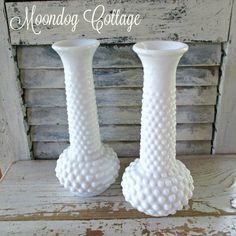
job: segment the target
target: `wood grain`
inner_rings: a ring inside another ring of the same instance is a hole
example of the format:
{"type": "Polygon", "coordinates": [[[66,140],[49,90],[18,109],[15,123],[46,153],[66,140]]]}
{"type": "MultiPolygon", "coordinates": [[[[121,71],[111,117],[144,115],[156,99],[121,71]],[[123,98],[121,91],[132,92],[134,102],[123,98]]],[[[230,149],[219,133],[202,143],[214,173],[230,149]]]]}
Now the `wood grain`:
{"type": "Polygon", "coordinates": [[[236,88],[236,68],[235,64],[236,60],[236,3],[234,0],[229,36],[229,42],[224,49],[225,55],[222,66],[222,76],[220,80],[219,91],[219,102],[217,106],[217,113],[215,125],[214,152],[217,153],[236,153],[236,105],[236,98],[235,94],[236,88]]]}
{"type": "MultiPolygon", "coordinates": [[[[99,121],[100,125],[115,124],[113,125],[120,124],[140,124],[141,111],[141,107],[99,107],[98,110],[99,121]]],[[[68,123],[67,119],[67,115],[66,108],[60,108],[56,107],[52,108],[40,108],[35,107],[29,108],[27,110],[28,123],[31,125],[55,125],[57,124],[64,125],[68,123]]],[[[206,106],[177,106],[177,123],[213,123],[214,119],[214,106],[210,106],[204,105],[206,106]]]]}
{"type": "MultiPolygon", "coordinates": [[[[143,83],[143,71],[141,68],[137,68],[133,69],[129,68],[127,69],[108,68],[106,69],[94,69],[94,82],[96,88],[123,87],[142,87],[143,83]]],[[[64,88],[64,73],[62,69],[23,69],[19,71],[23,89],[24,88],[28,89],[43,88],[64,88]]],[[[219,67],[179,67],[177,70],[176,82],[177,86],[216,86],[218,83],[219,71],[219,67]]]]}
{"type": "MultiPolygon", "coordinates": [[[[141,68],[141,62],[136,54],[132,51],[132,44],[124,44],[120,45],[112,44],[107,44],[99,46],[95,53],[93,61],[93,68],[141,68]]],[[[56,52],[49,46],[21,46],[17,48],[18,67],[22,69],[49,68],[63,68],[61,60],[56,52]]],[[[217,43],[196,43],[194,44],[190,44],[189,50],[181,59],[179,64],[180,66],[197,65],[199,66],[204,65],[211,65],[215,66],[220,64],[221,58],[221,44],[217,43]]]]}
{"type": "MultiPolygon", "coordinates": [[[[102,140],[109,141],[139,141],[140,137],[140,125],[107,125],[105,126],[100,126],[100,133],[101,131],[102,140]]],[[[68,130],[68,126],[64,125],[43,125],[39,126],[31,126],[31,137],[32,141],[56,141],[54,142],[63,141],[68,141],[69,137],[68,130]]],[[[211,140],[212,136],[212,124],[177,124],[177,141],[184,140],[211,140]]]]}
{"type": "Polygon", "coordinates": [[[173,235],[215,235],[219,236],[224,235],[229,236],[235,234],[236,216],[227,216],[213,217],[173,217],[154,219],[155,218],[137,219],[126,219],[104,220],[87,220],[75,221],[71,220],[61,221],[28,221],[0,222],[0,234],[7,236],[17,235],[22,236],[41,235],[43,234],[51,236],[59,235],[96,236],[112,236],[133,235],[137,236],[160,235],[164,235],[168,236],[173,235]]]}
{"type": "MultiPolygon", "coordinates": [[[[55,161],[21,161],[13,165],[7,175],[1,183],[0,188],[1,193],[0,198],[0,221],[12,221],[61,220],[71,220],[110,219],[108,220],[126,219],[135,220],[149,217],[133,209],[123,198],[120,186],[120,178],[105,192],[99,196],[90,198],[83,199],[71,196],[69,192],[59,185],[54,173],[55,161]]],[[[182,217],[204,217],[206,225],[209,217],[216,219],[223,216],[235,216],[236,210],[232,205],[232,200],[236,198],[235,185],[236,173],[235,169],[236,161],[236,156],[210,156],[206,157],[196,156],[189,159],[184,158],[183,161],[190,170],[194,180],[195,188],[192,199],[184,210],[178,211],[175,216],[160,218],[153,218],[157,222],[162,219],[166,222],[170,221],[175,222],[176,217],[183,219],[182,217]]],[[[124,169],[132,159],[125,159],[121,159],[122,167],[120,173],[123,173],[124,169]]]]}
{"type": "MultiPolygon", "coordinates": [[[[136,88],[122,88],[118,89],[114,88],[108,89],[97,89],[96,94],[97,106],[141,106],[142,89],[136,88]]],[[[216,105],[217,86],[212,86],[208,87],[206,86],[204,87],[177,87],[176,101],[177,105],[216,105]]],[[[64,89],[32,89],[30,90],[25,90],[25,103],[27,107],[65,107],[66,103],[65,97],[65,93],[64,89]]]]}
{"type": "MultiPolygon", "coordinates": [[[[57,159],[62,152],[69,144],[69,142],[33,142],[33,147],[34,157],[37,159],[57,159]]],[[[210,154],[211,150],[211,141],[194,141],[190,140],[192,141],[177,141],[176,144],[176,153],[179,155],[210,154]]],[[[106,142],[109,146],[113,148],[119,157],[134,157],[139,156],[139,147],[140,143],[136,141],[123,141],[117,142],[114,141],[110,142],[106,142]]]]}
{"type": "Polygon", "coordinates": [[[15,160],[21,160],[30,159],[27,137],[24,122],[24,111],[22,105],[21,92],[17,77],[17,69],[15,61],[15,51],[10,42],[10,38],[8,28],[7,20],[6,18],[7,16],[5,8],[5,1],[0,1],[0,46],[0,61],[1,65],[0,74],[0,167],[3,173],[7,170],[8,166],[15,160]]]}
{"type": "Polygon", "coordinates": [[[38,35],[33,34],[32,30],[27,30],[26,26],[17,31],[10,29],[11,38],[12,44],[49,44],[62,39],[78,37],[95,38],[99,38],[104,42],[120,43],[127,42],[133,42],[151,39],[171,39],[189,41],[206,41],[223,42],[227,41],[228,31],[228,27],[230,20],[230,13],[232,4],[232,0],[227,0],[223,1],[219,0],[211,1],[204,0],[198,1],[199,0],[189,1],[185,0],[171,1],[151,1],[147,0],[141,1],[132,0],[128,2],[124,2],[116,1],[116,2],[97,0],[90,1],[64,1],[60,3],[56,1],[32,2],[22,2],[6,3],[7,13],[9,22],[12,17],[19,16],[23,21],[25,17],[25,9],[26,5],[30,10],[34,4],[38,7],[35,14],[59,14],[62,10],[62,6],[66,8],[66,13],[75,14],[79,15],[81,21],[75,32],[71,32],[71,27],[61,26],[36,26],[36,30],[42,30],[42,33],[38,35]],[[127,26],[107,26],[103,28],[100,34],[93,30],[91,25],[82,19],[83,13],[86,9],[93,9],[100,4],[104,4],[107,14],[114,9],[119,9],[127,14],[141,14],[142,22],[139,26],[133,27],[132,32],[127,32],[127,26]]]}

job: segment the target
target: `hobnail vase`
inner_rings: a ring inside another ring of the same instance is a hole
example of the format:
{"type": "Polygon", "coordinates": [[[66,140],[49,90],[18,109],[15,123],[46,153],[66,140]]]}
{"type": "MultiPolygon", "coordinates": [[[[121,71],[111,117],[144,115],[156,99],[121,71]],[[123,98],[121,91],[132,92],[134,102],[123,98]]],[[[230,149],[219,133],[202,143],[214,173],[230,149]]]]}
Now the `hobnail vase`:
{"type": "Polygon", "coordinates": [[[176,70],[180,59],[184,53],[188,50],[188,46],[183,43],[171,41],[147,41],[134,44],[133,49],[138,55],[141,60],[144,70],[144,77],[142,107],[141,124],[140,158],[131,163],[126,169],[122,179],[123,194],[126,200],[136,209],[149,215],[158,216],[165,216],[172,214],[181,209],[188,204],[188,200],[192,197],[193,185],[193,181],[190,172],[182,162],[176,159],[176,70]]]}
{"type": "Polygon", "coordinates": [[[95,94],[92,67],[92,62],[95,51],[99,45],[99,41],[92,39],[76,39],[72,40],[66,40],[54,43],[52,47],[59,55],[62,61],[64,67],[66,99],[68,119],[70,146],[64,150],[57,161],[56,170],[56,175],[60,182],[65,188],[70,190],[74,194],[78,196],[85,197],[98,195],[107,189],[115,180],[118,175],[119,165],[119,161],[116,154],[109,146],[105,145],[101,142],[99,127],[95,94]]]}

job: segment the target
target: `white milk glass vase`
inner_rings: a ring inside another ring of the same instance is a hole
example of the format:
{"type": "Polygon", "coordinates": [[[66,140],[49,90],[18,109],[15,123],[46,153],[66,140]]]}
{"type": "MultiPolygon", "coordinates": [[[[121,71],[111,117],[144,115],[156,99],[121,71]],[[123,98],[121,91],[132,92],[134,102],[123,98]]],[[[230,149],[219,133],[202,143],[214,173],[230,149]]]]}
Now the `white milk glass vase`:
{"type": "Polygon", "coordinates": [[[109,147],[101,142],[99,127],[95,94],[92,67],[93,56],[96,50],[99,45],[99,41],[92,39],[75,39],[73,40],[66,40],[54,43],[52,47],[59,55],[62,61],[64,67],[66,99],[68,119],[70,146],[64,150],[57,161],[56,171],[56,175],[62,185],[67,189],[77,196],[86,197],[98,195],[107,189],[115,180],[118,175],[119,165],[119,161],[115,152],[109,147]]]}
{"type": "Polygon", "coordinates": [[[176,70],[180,59],[184,53],[188,50],[188,46],[183,43],[171,41],[147,41],[134,44],[133,49],[138,55],[141,60],[144,70],[144,79],[142,104],[141,129],[140,158],[131,163],[126,169],[122,179],[123,194],[126,200],[136,209],[149,215],[158,216],[165,216],[172,214],[181,209],[188,204],[188,200],[192,197],[193,185],[193,180],[189,171],[182,162],[176,159],[176,70]]]}

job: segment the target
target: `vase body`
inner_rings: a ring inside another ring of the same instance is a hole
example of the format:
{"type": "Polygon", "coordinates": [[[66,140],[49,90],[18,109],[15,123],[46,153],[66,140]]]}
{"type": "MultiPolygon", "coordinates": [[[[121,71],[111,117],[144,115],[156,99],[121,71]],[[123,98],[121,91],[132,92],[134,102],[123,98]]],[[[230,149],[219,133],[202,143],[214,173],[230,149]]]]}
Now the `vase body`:
{"type": "Polygon", "coordinates": [[[131,163],[126,169],[122,179],[123,194],[128,202],[135,208],[149,215],[158,216],[164,216],[172,214],[181,209],[187,204],[192,195],[193,187],[193,181],[189,171],[182,162],[176,160],[176,71],[178,63],[184,52],[188,50],[188,46],[182,43],[169,41],[148,41],[135,44],[133,49],[138,55],[142,62],[144,70],[144,79],[142,104],[141,127],[140,158],[131,163]]]}
{"type": "Polygon", "coordinates": [[[60,56],[64,66],[65,82],[66,99],[68,119],[69,134],[70,146],[64,150],[57,161],[56,171],[56,175],[62,185],[76,195],[83,197],[98,195],[107,189],[115,180],[118,175],[119,165],[119,161],[115,152],[106,145],[102,145],[100,135],[94,85],[92,67],[93,56],[99,44],[98,40],[88,39],[77,39],[73,40],[66,40],[55,43],[52,47],[60,56]]]}

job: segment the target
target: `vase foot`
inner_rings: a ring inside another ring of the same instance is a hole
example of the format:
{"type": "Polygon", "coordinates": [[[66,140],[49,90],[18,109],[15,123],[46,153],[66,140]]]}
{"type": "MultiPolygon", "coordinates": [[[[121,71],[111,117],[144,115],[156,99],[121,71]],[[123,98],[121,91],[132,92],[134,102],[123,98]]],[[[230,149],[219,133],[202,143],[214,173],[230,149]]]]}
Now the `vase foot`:
{"type": "Polygon", "coordinates": [[[166,216],[171,214],[175,214],[177,210],[181,210],[185,206],[188,204],[188,200],[192,197],[193,185],[193,180],[191,176],[189,171],[182,162],[176,160],[171,170],[164,170],[160,173],[157,171],[151,172],[143,168],[140,162],[140,159],[137,159],[129,165],[126,169],[121,182],[124,197],[131,205],[139,211],[144,213],[148,215],[157,216],[166,216]]]}
{"type": "Polygon", "coordinates": [[[56,175],[60,182],[65,188],[69,190],[75,195],[81,197],[89,197],[98,195],[103,192],[114,182],[118,175],[119,167],[119,160],[115,152],[111,148],[104,144],[103,150],[100,156],[98,154],[98,158],[90,161],[86,160],[82,160],[76,157],[70,149],[70,147],[64,150],[57,161],[56,171],[56,175]]]}

